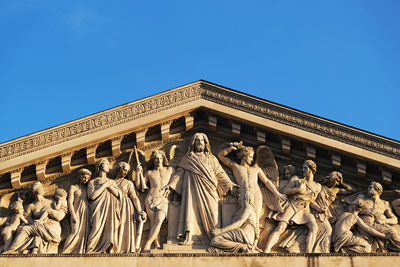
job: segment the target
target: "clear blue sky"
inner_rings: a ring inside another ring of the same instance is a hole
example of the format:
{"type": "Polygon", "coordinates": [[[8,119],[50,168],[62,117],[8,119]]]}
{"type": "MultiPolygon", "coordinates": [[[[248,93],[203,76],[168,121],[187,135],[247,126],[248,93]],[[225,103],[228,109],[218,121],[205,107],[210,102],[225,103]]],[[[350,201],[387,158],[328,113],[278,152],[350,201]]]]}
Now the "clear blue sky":
{"type": "Polygon", "coordinates": [[[400,140],[400,1],[319,1],[222,1],[218,0],[208,1],[68,1],[15,0],[0,2],[0,63],[1,121],[0,142],[6,141],[191,82],[203,79],[291,107],[394,139],[400,140]]]}

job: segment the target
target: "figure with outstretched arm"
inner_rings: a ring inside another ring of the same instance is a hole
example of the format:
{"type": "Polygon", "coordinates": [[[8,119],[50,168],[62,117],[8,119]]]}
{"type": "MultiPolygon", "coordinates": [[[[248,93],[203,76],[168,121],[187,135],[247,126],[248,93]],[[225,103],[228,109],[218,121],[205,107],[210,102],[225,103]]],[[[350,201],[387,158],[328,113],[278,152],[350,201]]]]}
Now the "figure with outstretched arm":
{"type": "MultiPolygon", "coordinates": [[[[241,142],[239,143],[231,143],[230,146],[222,150],[218,153],[218,157],[223,164],[232,169],[236,181],[240,187],[240,193],[250,192],[254,197],[254,205],[257,218],[257,225],[262,212],[263,198],[258,182],[260,180],[275,197],[277,199],[281,201],[287,200],[286,195],[280,193],[276,187],[269,178],[268,179],[262,169],[256,164],[253,165],[254,151],[252,147],[243,146],[241,142]],[[227,156],[233,151],[237,151],[240,163],[236,163],[227,156]]],[[[255,245],[256,246],[259,235],[257,230],[255,245]]]]}
{"type": "Polygon", "coordinates": [[[277,221],[278,225],[275,230],[270,235],[267,241],[266,247],[264,250],[265,253],[270,253],[273,246],[276,244],[280,237],[286,229],[288,225],[294,223],[300,225],[304,225],[309,229],[306,241],[306,252],[311,254],[315,243],[318,227],[314,216],[310,210],[310,206],[315,200],[321,190],[321,184],[314,182],[314,177],[317,167],[314,161],[310,160],[306,160],[303,164],[303,178],[299,179],[297,176],[292,177],[290,181],[283,191],[289,198],[288,202],[287,202],[283,212],[275,213],[271,215],[271,219],[277,221]]]}

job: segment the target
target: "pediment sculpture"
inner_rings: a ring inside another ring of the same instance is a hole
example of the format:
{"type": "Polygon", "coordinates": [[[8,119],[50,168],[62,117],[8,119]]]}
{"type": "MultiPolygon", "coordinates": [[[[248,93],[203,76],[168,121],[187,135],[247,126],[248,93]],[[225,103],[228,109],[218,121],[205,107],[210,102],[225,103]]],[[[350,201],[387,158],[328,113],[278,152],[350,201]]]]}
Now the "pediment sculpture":
{"type": "Polygon", "coordinates": [[[23,195],[16,191],[10,198],[9,215],[2,225],[2,252],[15,254],[22,253],[72,253],[76,254],[95,253],[150,253],[155,250],[163,250],[163,245],[172,244],[179,246],[197,246],[211,253],[257,253],[286,252],[326,253],[364,253],[400,250],[400,226],[392,206],[398,207],[398,199],[391,203],[381,198],[384,191],[381,183],[371,182],[366,192],[359,192],[349,184],[340,172],[334,170],[321,180],[316,181],[317,165],[313,160],[305,159],[299,173],[294,165],[288,164],[280,170],[271,149],[267,145],[245,146],[243,141],[223,143],[216,148],[205,133],[194,133],[186,142],[187,148],[180,147],[181,153],[173,151],[154,150],[149,152],[150,158],[146,162],[145,153],[136,148],[126,155],[127,159],[114,159],[113,166],[106,157],[86,168],[81,168],[74,172],[76,183],[69,186],[68,192],[58,185],[50,196],[45,194],[46,186],[36,181],[23,195]],[[227,199],[233,204],[228,213],[223,209],[227,199]],[[146,221],[146,237],[142,238],[146,221]]]}
{"type": "Polygon", "coordinates": [[[0,252],[6,254],[82,254],[193,253],[219,254],[318,253],[376,253],[400,251],[400,142],[383,137],[318,117],[205,81],[198,81],[174,89],[0,144],[0,252]]]}

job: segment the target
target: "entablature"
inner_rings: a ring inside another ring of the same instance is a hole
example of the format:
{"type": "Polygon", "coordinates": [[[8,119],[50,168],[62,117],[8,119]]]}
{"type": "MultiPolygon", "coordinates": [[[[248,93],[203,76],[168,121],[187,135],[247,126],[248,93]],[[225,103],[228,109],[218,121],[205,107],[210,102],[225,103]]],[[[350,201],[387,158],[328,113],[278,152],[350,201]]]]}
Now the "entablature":
{"type": "Polygon", "coordinates": [[[107,110],[45,130],[0,144],[0,176],[3,183],[2,189],[18,188],[25,182],[33,179],[41,181],[59,176],[87,164],[92,164],[100,157],[115,157],[135,145],[145,150],[164,142],[171,142],[192,128],[219,131],[220,135],[247,140],[256,143],[268,143],[284,154],[300,153],[302,157],[314,159],[323,154],[330,164],[335,167],[351,166],[359,176],[369,175],[369,169],[387,183],[396,182],[400,168],[400,142],[386,138],[283,106],[204,81],[199,81],[107,110]]]}

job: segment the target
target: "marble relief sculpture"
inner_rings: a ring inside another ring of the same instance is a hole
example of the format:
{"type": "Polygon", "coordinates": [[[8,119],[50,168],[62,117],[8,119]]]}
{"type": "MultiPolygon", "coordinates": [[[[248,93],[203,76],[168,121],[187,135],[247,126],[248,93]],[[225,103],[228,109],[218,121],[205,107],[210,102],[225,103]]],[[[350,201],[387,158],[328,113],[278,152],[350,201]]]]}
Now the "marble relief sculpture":
{"type": "Polygon", "coordinates": [[[118,162],[115,169],[116,173],[115,182],[121,191],[122,195],[120,201],[120,225],[118,231],[118,244],[116,252],[120,253],[135,252],[136,250],[136,241],[140,242],[140,240],[136,240],[136,233],[135,226],[136,220],[145,222],[146,218],[146,213],[142,210],[141,205],[134,186],[132,181],[128,180],[125,178],[129,171],[130,167],[127,163],[123,162],[118,162]]]}
{"type": "Polygon", "coordinates": [[[276,212],[271,215],[272,219],[278,222],[278,224],[274,232],[271,233],[267,241],[266,247],[264,251],[265,253],[269,253],[289,224],[305,225],[309,230],[306,241],[306,252],[312,252],[316,239],[318,228],[314,215],[311,213],[310,206],[313,205],[321,189],[321,184],[314,182],[314,176],[317,166],[312,160],[306,160],[303,164],[303,178],[299,179],[294,176],[285,188],[283,192],[290,198],[284,205],[283,212],[276,212]]]}
{"type": "Polygon", "coordinates": [[[27,206],[26,212],[28,219],[28,224],[19,227],[15,237],[10,247],[6,252],[9,253],[25,253],[29,252],[33,254],[40,253],[57,253],[58,245],[61,241],[61,237],[62,231],[60,222],[63,220],[67,213],[68,208],[65,199],[66,194],[65,190],[56,192],[57,198],[54,202],[44,197],[44,190],[43,186],[40,182],[36,182],[33,186],[32,189],[35,199],[33,203],[27,206]]]}
{"type": "Polygon", "coordinates": [[[267,253],[284,251],[314,253],[360,253],[400,251],[400,224],[391,206],[399,207],[400,200],[388,201],[399,197],[399,190],[384,190],[380,183],[371,182],[365,193],[344,182],[343,174],[336,170],[317,170],[317,164],[309,158],[303,162],[301,176],[296,172],[301,159],[292,162],[290,157],[274,154],[267,145],[244,146],[243,141],[227,143],[220,141],[220,146],[215,145],[216,158],[213,154],[211,144],[206,134],[197,132],[189,139],[187,152],[173,143],[169,148],[140,150],[135,149],[136,165],[130,161],[133,154],[129,152],[117,157],[99,159],[94,165],[89,165],[72,172],[69,177],[79,178],[65,183],[44,185],[40,182],[34,182],[28,190],[13,193],[8,200],[8,217],[1,222],[1,253],[64,253],[73,254],[96,253],[130,253],[162,251],[170,245],[187,250],[201,248],[213,253],[267,253]],[[164,238],[168,231],[168,241],[162,248],[161,243],[164,238]],[[168,219],[168,229],[161,227],[168,219]],[[170,200],[172,195],[178,204],[170,200]],[[180,157],[175,156],[178,148],[180,157]],[[67,193],[63,188],[69,188],[67,193]]]}
{"type": "Polygon", "coordinates": [[[296,167],[290,164],[283,167],[283,178],[285,179],[280,179],[279,184],[279,191],[282,192],[283,192],[284,188],[285,188],[292,178],[292,177],[296,176],[297,177],[293,179],[298,179],[297,175],[297,171],[296,167]]]}
{"type": "Polygon", "coordinates": [[[171,180],[166,189],[166,196],[172,189],[183,198],[180,213],[178,229],[178,238],[183,244],[188,245],[194,243],[202,245],[209,246],[212,236],[211,231],[216,227],[220,227],[220,223],[218,203],[221,196],[226,194],[230,191],[234,194],[238,194],[238,186],[230,180],[226,173],[221,166],[216,157],[212,155],[210,143],[207,136],[203,133],[196,133],[192,138],[187,154],[183,156],[174,175],[171,180]]]}
{"type": "Polygon", "coordinates": [[[78,172],[79,184],[75,185],[71,185],[68,196],[68,209],[70,214],[71,226],[71,231],[64,242],[63,253],[86,253],[88,237],[90,230],[90,217],[89,202],[87,190],[87,184],[91,178],[92,174],[89,170],[85,169],[80,169],[78,172]]]}
{"type": "Polygon", "coordinates": [[[228,148],[224,149],[218,153],[218,157],[223,164],[232,169],[234,177],[239,186],[240,194],[244,194],[249,191],[252,195],[254,200],[254,207],[256,214],[256,223],[257,221],[255,245],[256,247],[259,235],[259,221],[262,211],[263,199],[260,187],[259,188],[258,181],[260,180],[272,194],[272,197],[266,199],[267,205],[272,209],[278,211],[282,211],[279,201],[286,201],[286,196],[278,191],[275,184],[271,181],[272,179],[268,178],[264,172],[260,167],[258,163],[261,162],[261,157],[268,157],[271,155],[263,155],[260,153],[261,149],[257,149],[257,157],[258,161],[255,165],[253,165],[254,151],[253,147],[246,147],[241,144],[243,143],[231,143],[228,148]],[[228,156],[233,151],[237,151],[240,163],[231,160],[228,156]]]}
{"type": "Polygon", "coordinates": [[[217,228],[213,229],[212,233],[214,236],[211,241],[211,247],[207,250],[210,252],[217,253],[221,252],[240,253],[256,252],[256,246],[254,245],[258,229],[258,222],[257,215],[255,210],[254,197],[251,191],[247,191],[240,194],[238,201],[239,203],[239,208],[231,224],[223,228],[217,228]]]}
{"type": "Polygon", "coordinates": [[[391,233],[384,234],[365,224],[363,220],[358,216],[360,212],[363,208],[363,204],[361,200],[358,200],[350,204],[350,210],[342,213],[338,219],[335,225],[335,229],[334,234],[332,239],[334,250],[334,252],[351,253],[371,253],[371,246],[366,240],[361,237],[356,235],[352,232],[352,228],[357,225],[360,229],[373,236],[383,239],[391,239],[391,233]]]}
{"type": "Polygon", "coordinates": [[[337,194],[349,194],[355,191],[349,186],[343,183],[343,175],[339,172],[333,170],[321,183],[321,190],[316,198],[314,204],[313,202],[311,206],[311,210],[315,217],[318,225],[318,230],[314,247],[313,252],[329,253],[331,248],[331,244],[332,230],[331,222],[336,220],[335,209],[334,203],[337,198],[337,194]]]}
{"type": "Polygon", "coordinates": [[[11,212],[13,213],[11,217],[4,227],[1,232],[1,235],[3,239],[4,244],[2,248],[1,247],[1,252],[6,251],[7,251],[13,239],[13,236],[20,225],[24,224],[28,224],[28,222],[24,215],[24,211],[23,204],[22,200],[19,197],[19,199],[13,202],[10,207],[11,212]]]}
{"type": "Polygon", "coordinates": [[[115,181],[108,178],[107,174],[110,170],[109,162],[107,159],[103,159],[96,163],[95,170],[95,177],[88,184],[87,190],[90,204],[90,217],[91,231],[88,238],[87,253],[118,252],[118,241],[121,216],[121,205],[122,193],[115,181]]]}
{"type": "Polygon", "coordinates": [[[361,202],[362,206],[358,216],[363,220],[365,224],[379,232],[386,234],[390,234],[391,236],[389,240],[382,240],[370,235],[364,231],[359,231],[359,235],[367,239],[375,251],[382,251],[385,249],[389,249],[392,251],[400,251],[400,240],[398,219],[394,214],[388,201],[383,200],[379,197],[383,194],[383,189],[382,185],[376,182],[372,182],[369,186],[366,194],[359,194],[356,200],[361,202]]]}
{"type": "MultiPolygon", "coordinates": [[[[156,150],[151,153],[150,160],[148,164],[148,169],[144,176],[145,182],[150,184],[150,189],[147,194],[145,201],[145,205],[151,228],[149,234],[148,238],[143,248],[143,251],[149,251],[154,241],[154,243],[156,248],[161,248],[158,236],[163,222],[167,217],[169,200],[164,194],[163,189],[166,187],[174,173],[174,168],[169,166],[169,163],[164,151],[156,150]]],[[[143,170],[140,166],[137,171],[138,177],[143,170]]]]}

